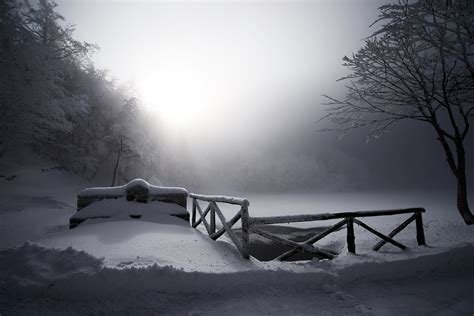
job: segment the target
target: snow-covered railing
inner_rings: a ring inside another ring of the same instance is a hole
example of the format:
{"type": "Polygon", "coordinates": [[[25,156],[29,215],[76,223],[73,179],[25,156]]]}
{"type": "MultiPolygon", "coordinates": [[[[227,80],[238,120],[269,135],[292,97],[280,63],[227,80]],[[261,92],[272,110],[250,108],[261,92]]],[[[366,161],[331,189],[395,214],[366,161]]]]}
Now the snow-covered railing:
{"type": "Polygon", "coordinates": [[[191,219],[191,225],[195,228],[202,223],[210,237],[215,241],[226,232],[243,257],[248,259],[250,257],[249,236],[251,232],[278,243],[292,248],[276,258],[281,261],[286,260],[299,252],[310,253],[322,258],[333,259],[338,253],[313,245],[318,241],[332,233],[344,228],[347,230],[347,242],[348,252],[356,253],[354,227],[355,223],[381,239],[373,248],[376,252],[387,242],[403,250],[408,247],[392,239],[412,222],[416,221],[416,237],[418,245],[425,245],[425,240],[422,217],[423,208],[417,208],[348,212],[265,217],[249,217],[249,203],[247,199],[219,196],[200,195],[192,193],[188,195],[193,199],[191,219]],[[300,242],[296,242],[271,233],[262,229],[263,225],[328,220],[335,219],[342,219],[341,221],[323,231],[300,242]],[[386,236],[358,219],[364,217],[399,215],[413,214],[386,236]],[[216,203],[228,203],[242,206],[238,211],[228,222],[216,203]],[[231,227],[241,219],[241,237],[239,239],[231,227]],[[216,231],[216,213],[222,224],[222,228],[216,231]],[[207,206],[203,212],[198,201],[208,202],[207,206]],[[205,217],[209,216],[209,222],[205,217]]]}
{"type": "Polygon", "coordinates": [[[378,251],[384,244],[389,243],[403,250],[408,247],[394,240],[393,237],[407,227],[411,222],[416,221],[416,237],[418,245],[425,245],[425,239],[422,218],[422,214],[426,210],[423,208],[409,208],[407,209],[379,210],[369,211],[347,212],[335,213],[317,214],[263,217],[249,217],[249,231],[276,242],[294,248],[278,256],[276,259],[281,261],[289,259],[299,251],[308,252],[324,258],[331,259],[337,254],[329,250],[314,246],[315,243],[328,235],[341,229],[345,226],[347,230],[347,243],[348,251],[352,253],[356,253],[354,227],[354,223],[362,227],[382,240],[373,247],[373,250],[378,251]],[[302,222],[339,219],[343,220],[321,232],[301,242],[294,242],[262,230],[259,226],[272,224],[302,222]],[[398,215],[403,214],[413,214],[409,218],[387,235],[381,233],[356,218],[367,217],[398,215]]]}
{"type": "Polygon", "coordinates": [[[233,243],[244,258],[249,259],[250,255],[249,244],[249,215],[248,213],[249,201],[245,199],[231,197],[202,195],[190,193],[189,195],[193,200],[191,218],[191,225],[195,228],[202,223],[210,237],[215,240],[227,233],[233,243]],[[228,221],[227,220],[218,206],[217,203],[225,203],[229,204],[240,205],[239,211],[228,221]],[[232,229],[232,226],[239,221],[241,220],[242,233],[239,239],[232,229]],[[216,213],[223,227],[216,231],[216,213]],[[203,211],[198,201],[208,202],[208,204],[204,211],[203,211]],[[210,218],[208,223],[206,217],[209,213],[210,218]],[[198,213],[200,214],[199,219],[196,219],[198,213]]]}

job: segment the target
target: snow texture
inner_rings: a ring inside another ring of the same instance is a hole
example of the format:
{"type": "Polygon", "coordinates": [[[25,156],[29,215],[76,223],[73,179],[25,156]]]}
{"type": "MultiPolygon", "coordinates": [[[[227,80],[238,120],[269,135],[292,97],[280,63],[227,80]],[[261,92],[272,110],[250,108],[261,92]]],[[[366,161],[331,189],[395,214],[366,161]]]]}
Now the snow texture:
{"type": "Polygon", "coordinates": [[[147,218],[131,219],[127,216],[110,219],[97,219],[88,221],[71,230],[62,231],[37,241],[37,244],[48,248],[65,249],[69,247],[86,252],[98,258],[103,258],[104,266],[114,268],[146,267],[156,264],[160,266],[170,266],[187,271],[197,271],[218,273],[239,271],[251,269],[255,265],[250,261],[243,259],[233,246],[223,241],[214,242],[209,237],[190,227],[186,221],[168,215],[156,214],[147,218]]]}
{"type": "Polygon", "coordinates": [[[474,307],[472,288],[474,280],[474,245],[468,245],[454,249],[442,254],[424,256],[417,259],[384,263],[367,263],[355,264],[342,269],[332,269],[328,267],[305,273],[297,273],[279,270],[273,271],[259,270],[222,274],[182,271],[169,266],[125,269],[98,268],[99,261],[90,255],[70,249],[60,250],[47,249],[29,244],[0,252],[0,312],[7,314],[23,315],[40,313],[76,315],[83,314],[111,315],[116,314],[230,315],[315,315],[395,315],[399,314],[434,315],[446,315],[471,314],[474,307]]]}
{"type": "MultiPolygon", "coordinates": [[[[171,207],[159,201],[145,204],[116,199],[99,201],[79,211],[108,212],[114,207],[119,210],[112,218],[88,220],[73,230],[68,230],[68,217],[73,215],[77,189],[88,185],[60,170],[42,171],[36,167],[8,168],[18,176],[12,181],[0,180],[0,314],[5,315],[58,314],[87,314],[258,315],[280,314],[363,315],[431,314],[446,315],[471,314],[474,309],[474,295],[471,288],[474,283],[474,230],[461,222],[449,194],[431,193],[320,193],[293,195],[248,195],[251,204],[249,211],[251,216],[263,216],[364,209],[398,208],[422,205],[428,210],[423,216],[428,247],[416,246],[414,225],[409,226],[395,238],[411,248],[405,252],[386,244],[378,253],[370,250],[378,238],[355,226],[357,256],[348,253],[345,246],[345,231],[339,231],[318,242],[319,246],[338,245],[341,254],[333,261],[265,262],[243,259],[225,235],[215,242],[182,220],[160,212],[171,207]],[[129,215],[143,215],[137,219],[129,215]]],[[[362,220],[382,232],[388,232],[404,220],[402,215],[362,220]]],[[[219,204],[228,219],[239,209],[238,205],[219,204]]],[[[330,225],[331,220],[312,223],[300,223],[300,227],[330,225]]]]}
{"type": "Polygon", "coordinates": [[[147,188],[150,195],[171,194],[181,194],[188,195],[188,191],[186,189],[178,187],[168,187],[158,186],[152,185],[142,179],[135,179],[122,186],[110,187],[97,187],[89,188],[82,190],[79,194],[79,196],[97,196],[101,195],[108,196],[122,196],[126,195],[127,189],[138,185],[147,188]]]}

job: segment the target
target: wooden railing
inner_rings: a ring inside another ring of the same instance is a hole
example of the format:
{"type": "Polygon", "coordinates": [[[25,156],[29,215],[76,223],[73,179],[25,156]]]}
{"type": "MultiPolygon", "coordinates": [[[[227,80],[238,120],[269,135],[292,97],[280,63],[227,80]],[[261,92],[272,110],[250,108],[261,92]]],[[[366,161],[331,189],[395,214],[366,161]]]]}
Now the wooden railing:
{"type": "Polygon", "coordinates": [[[247,199],[233,198],[221,196],[212,196],[200,195],[192,193],[188,195],[193,199],[192,207],[191,222],[192,227],[196,228],[202,222],[211,239],[216,240],[227,232],[227,234],[233,243],[244,258],[249,259],[250,255],[249,244],[249,216],[248,212],[249,202],[247,199]],[[237,205],[241,206],[239,210],[228,222],[220,209],[217,203],[224,203],[237,205]],[[240,219],[241,221],[242,233],[239,239],[232,228],[240,219]],[[216,213],[222,225],[222,227],[218,230],[216,230],[216,213]],[[208,205],[203,212],[202,209],[198,201],[208,202],[208,205]],[[209,213],[209,223],[206,218],[209,213]],[[199,217],[196,221],[197,213],[199,213],[199,217]]]}
{"type": "Polygon", "coordinates": [[[408,209],[381,210],[371,211],[349,212],[304,215],[298,215],[267,217],[249,217],[249,231],[253,232],[261,236],[282,244],[292,247],[293,249],[282,254],[275,259],[283,261],[288,259],[299,251],[308,252],[324,258],[331,259],[337,254],[330,250],[321,248],[314,246],[315,243],[332,233],[346,227],[347,231],[347,243],[348,251],[352,253],[356,252],[354,228],[355,223],[381,239],[372,249],[378,251],[384,244],[389,243],[401,249],[405,249],[408,247],[396,241],[392,238],[407,227],[411,222],[416,221],[416,236],[418,245],[425,245],[425,239],[422,218],[423,208],[410,208],[408,209]],[[341,221],[323,231],[309,238],[302,242],[296,242],[282,238],[274,234],[269,233],[261,229],[261,225],[301,222],[327,220],[332,220],[334,219],[342,219],[341,221]],[[357,219],[363,217],[369,217],[393,215],[401,215],[403,214],[412,214],[409,218],[387,235],[383,234],[357,219]]]}
{"type": "Polygon", "coordinates": [[[422,217],[423,208],[416,208],[385,210],[315,214],[265,217],[250,217],[248,211],[249,201],[245,199],[216,196],[209,196],[194,194],[189,194],[193,201],[191,224],[195,228],[202,222],[210,237],[215,241],[226,232],[243,257],[247,259],[250,257],[249,248],[249,234],[252,232],[275,242],[292,248],[275,259],[282,261],[287,260],[300,251],[313,254],[319,257],[331,259],[338,254],[330,250],[313,245],[318,241],[331,234],[345,227],[347,231],[347,243],[348,251],[352,253],[356,252],[354,224],[358,225],[381,239],[372,249],[378,251],[384,244],[389,243],[403,250],[408,247],[392,239],[412,222],[416,221],[416,237],[418,245],[425,245],[425,240],[422,217]],[[262,229],[263,225],[314,221],[329,220],[342,219],[341,221],[323,231],[301,242],[292,241],[266,231],[262,229]],[[411,213],[411,216],[387,235],[382,234],[357,218],[396,215],[402,215],[411,213]],[[224,203],[240,205],[240,210],[228,222],[216,203],[224,203]],[[232,227],[240,218],[242,226],[241,238],[237,237],[232,227]],[[216,231],[216,213],[222,224],[222,228],[216,231]],[[203,212],[198,200],[210,203],[203,212]],[[210,218],[209,223],[206,218],[208,213],[210,218]],[[196,221],[197,211],[200,216],[196,221]]]}

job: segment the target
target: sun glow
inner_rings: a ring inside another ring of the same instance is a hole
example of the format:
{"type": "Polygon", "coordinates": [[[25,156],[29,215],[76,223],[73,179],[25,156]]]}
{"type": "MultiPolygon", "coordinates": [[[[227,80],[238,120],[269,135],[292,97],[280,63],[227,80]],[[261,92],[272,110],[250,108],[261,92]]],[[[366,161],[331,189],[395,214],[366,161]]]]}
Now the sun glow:
{"type": "Polygon", "coordinates": [[[178,67],[160,67],[150,73],[147,73],[139,83],[139,90],[143,104],[147,110],[153,113],[157,113],[167,125],[176,128],[183,128],[190,124],[193,119],[199,120],[207,116],[214,106],[215,95],[209,80],[200,73],[190,68],[186,69],[178,67]]]}

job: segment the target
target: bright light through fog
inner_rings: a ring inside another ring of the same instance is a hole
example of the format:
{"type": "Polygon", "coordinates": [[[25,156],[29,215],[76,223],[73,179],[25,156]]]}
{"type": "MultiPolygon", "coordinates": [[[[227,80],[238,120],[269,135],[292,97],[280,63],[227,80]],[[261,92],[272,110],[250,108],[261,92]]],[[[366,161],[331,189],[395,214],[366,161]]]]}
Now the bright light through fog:
{"type": "Polygon", "coordinates": [[[213,101],[216,98],[210,82],[200,73],[194,69],[175,63],[168,63],[168,65],[157,66],[144,75],[137,83],[137,89],[145,107],[150,113],[158,113],[169,126],[181,129],[190,124],[193,119],[197,121],[201,120],[210,110],[213,106],[213,101]]]}
{"type": "Polygon", "coordinates": [[[363,8],[353,4],[351,10],[341,10],[337,2],[264,2],[256,4],[232,2],[188,3],[171,4],[167,2],[153,1],[132,5],[124,1],[92,1],[85,7],[79,2],[60,0],[64,16],[77,26],[76,33],[79,39],[97,43],[101,48],[94,56],[94,61],[99,68],[109,69],[111,75],[124,83],[130,83],[152,120],[155,115],[159,118],[160,129],[173,135],[180,130],[189,144],[201,143],[203,139],[218,145],[231,140],[243,146],[256,139],[279,137],[276,133],[288,134],[295,130],[313,131],[321,93],[330,93],[336,79],[342,75],[340,71],[341,57],[360,46],[360,40],[369,34],[366,20],[377,12],[371,0],[363,8]],[[358,30],[354,36],[347,36],[347,25],[358,30]],[[355,10],[361,14],[348,14],[355,10]],[[369,6],[374,12],[366,12],[369,6]]]}

